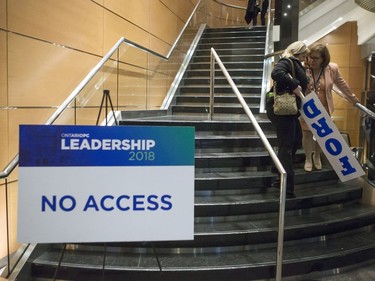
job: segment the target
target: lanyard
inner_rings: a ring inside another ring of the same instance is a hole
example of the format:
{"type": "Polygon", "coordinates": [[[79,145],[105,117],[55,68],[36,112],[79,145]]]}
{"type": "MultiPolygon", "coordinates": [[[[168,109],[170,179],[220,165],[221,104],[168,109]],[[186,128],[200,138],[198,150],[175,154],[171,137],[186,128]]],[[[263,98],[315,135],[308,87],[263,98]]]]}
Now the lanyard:
{"type": "Polygon", "coordinates": [[[312,68],[310,68],[310,69],[312,76],[314,84],[314,88],[316,91],[317,85],[317,84],[322,74],[323,70],[323,68],[320,69],[317,79],[315,79],[314,72],[312,68]]]}

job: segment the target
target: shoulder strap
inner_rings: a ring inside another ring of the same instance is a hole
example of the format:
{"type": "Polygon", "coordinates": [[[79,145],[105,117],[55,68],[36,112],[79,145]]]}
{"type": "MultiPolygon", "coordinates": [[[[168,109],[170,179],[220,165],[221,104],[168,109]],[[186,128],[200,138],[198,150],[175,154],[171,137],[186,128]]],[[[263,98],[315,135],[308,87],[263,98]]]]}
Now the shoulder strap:
{"type": "MultiPolygon", "coordinates": [[[[291,64],[292,72],[292,77],[295,78],[295,69],[293,61],[289,58],[286,58],[289,62],[291,64]]],[[[273,81],[274,92],[276,95],[276,90],[277,92],[276,87],[277,89],[276,83],[277,85],[276,81],[273,81]]]]}
{"type": "Polygon", "coordinates": [[[292,77],[295,78],[295,69],[293,61],[289,58],[287,58],[287,59],[291,65],[292,71],[292,77]]]}

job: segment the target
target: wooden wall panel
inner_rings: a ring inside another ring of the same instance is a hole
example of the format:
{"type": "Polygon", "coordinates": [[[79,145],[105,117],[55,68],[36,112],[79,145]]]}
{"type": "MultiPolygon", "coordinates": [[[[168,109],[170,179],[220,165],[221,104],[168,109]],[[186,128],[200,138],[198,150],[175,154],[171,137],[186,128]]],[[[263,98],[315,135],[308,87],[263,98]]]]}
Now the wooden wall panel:
{"type": "Polygon", "coordinates": [[[183,1],[169,0],[160,0],[160,2],[164,4],[169,9],[179,18],[185,23],[186,22],[195,6],[194,7],[193,3],[188,0],[183,1]]]}
{"type": "Polygon", "coordinates": [[[9,138],[8,127],[9,129],[8,122],[8,112],[5,110],[0,110],[0,133],[1,131],[0,138],[0,152],[1,150],[0,157],[0,166],[2,170],[8,163],[9,151],[8,152],[9,144],[9,138]]]}
{"type": "MultiPolygon", "coordinates": [[[[217,27],[241,26],[246,26],[246,23],[244,19],[245,14],[245,10],[234,8],[222,6],[222,5],[214,1],[210,1],[206,3],[209,11],[209,15],[207,21],[208,26],[217,27]]],[[[246,4],[242,4],[237,6],[247,6],[247,1],[246,4]]],[[[260,18],[257,23],[260,24],[260,18]]]]}
{"type": "Polygon", "coordinates": [[[175,15],[165,6],[161,2],[157,1],[150,1],[150,32],[157,38],[171,45],[172,45],[183,27],[185,23],[175,15]]]}
{"type": "Polygon", "coordinates": [[[147,48],[150,48],[149,37],[150,36],[147,30],[141,29],[135,25],[122,18],[117,16],[109,11],[104,11],[104,29],[106,30],[104,34],[104,53],[108,52],[117,41],[122,37],[123,37],[136,43],[147,48]]]}
{"type": "Polygon", "coordinates": [[[104,6],[112,12],[119,16],[123,19],[134,25],[139,28],[148,31],[150,24],[149,11],[150,1],[156,1],[154,0],[141,0],[143,1],[135,0],[126,0],[126,5],[124,1],[112,0],[103,0],[104,6]]]}
{"type": "Polygon", "coordinates": [[[62,1],[50,0],[19,0],[15,1],[8,1],[9,5],[8,9],[9,11],[9,29],[15,32],[23,34],[58,44],[82,50],[88,52],[102,55],[103,41],[103,12],[100,6],[90,1],[84,0],[66,0],[62,1]]]}
{"type": "Polygon", "coordinates": [[[9,183],[8,188],[8,214],[9,218],[8,223],[6,220],[5,211],[6,204],[5,201],[5,192],[0,192],[0,213],[3,214],[0,218],[0,257],[6,257],[7,253],[7,233],[6,231],[7,227],[7,223],[9,224],[9,243],[10,251],[12,252],[16,251],[19,245],[16,240],[17,228],[17,209],[18,187],[17,183],[9,183]]]}
{"type": "Polygon", "coordinates": [[[0,106],[6,106],[8,101],[7,90],[7,37],[5,32],[1,31],[0,32],[0,106]]]}
{"type": "MultiPolygon", "coordinates": [[[[341,74],[348,84],[353,93],[354,93],[360,101],[361,99],[363,84],[363,69],[362,62],[360,58],[360,48],[357,44],[357,22],[348,22],[343,25],[326,36],[319,41],[324,44],[327,44],[331,55],[331,61],[338,64],[341,74]]],[[[353,146],[358,146],[359,138],[359,126],[360,114],[358,110],[338,95],[334,94],[334,102],[335,110],[333,114],[333,117],[337,126],[340,131],[348,133],[350,137],[353,146]]]]}
{"type": "MultiPolygon", "coordinates": [[[[352,44],[351,43],[350,50],[350,65],[351,67],[355,67],[362,68],[361,51],[361,50],[360,46],[352,44]]],[[[354,39],[356,40],[351,42],[357,42],[357,39],[354,39]]]]}
{"type": "Polygon", "coordinates": [[[106,0],[90,0],[102,6],[104,6],[104,1],[106,0]]]}
{"type": "MultiPolygon", "coordinates": [[[[73,117],[76,119],[75,121],[77,125],[91,125],[96,124],[97,118],[99,112],[98,108],[85,108],[81,109],[77,109],[75,113],[76,116],[72,116],[73,112],[72,111],[70,116],[72,121],[73,117]]],[[[102,110],[102,119],[99,120],[105,120],[104,113],[102,110]]],[[[63,123],[61,124],[65,124],[67,123],[63,123]]]]}
{"type": "Polygon", "coordinates": [[[43,124],[46,120],[55,110],[51,108],[45,109],[19,109],[14,110],[10,110],[8,116],[8,122],[13,125],[9,127],[9,153],[10,157],[14,157],[18,153],[19,149],[19,124],[43,124]]]}
{"type": "Polygon", "coordinates": [[[324,44],[334,45],[339,44],[348,44],[351,40],[351,34],[352,30],[351,29],[352,27],[350,23],[347,23],[342,25],[332,32],[321,39],[320,41],[324,44]]]}
{"type": "Polygon", "coordinates": [[[360,67],[350,67],[349,72],[349,77],[347,81],[350,86],[350,87],[354,93],[354,89],[361,90],[364,84],[362,72],[362,68],[360,67]]]}
{"type": "Polygon", "coordinates": [[[350,65],[350,50],[351,50],[349,42],[345,44],[328,44],[328,48],[330,52],[331,56],[331,61],[339,64],[340,69],[349,67],[350,65]]]}
{"type": "Polygon", "coordinates": [[[7,6],[6,2],[8,1],[4,0],[0,0],[0,28],[6,29],[7,23],[6,25],[7,19],[7,15],[6,10],[7,6]]]}
{"type": "Polygon", "coordinates": [[[8,90],[12,93],[9,97],[9,105],[14,106],[37,106],[60,105],[71,92],[87,74],[91,69],[99,60],[98,58],[69,49],[35,40],[23,37],[13,34],[9,34],[9,52],[8,59],[9,69],[8,90]]]}

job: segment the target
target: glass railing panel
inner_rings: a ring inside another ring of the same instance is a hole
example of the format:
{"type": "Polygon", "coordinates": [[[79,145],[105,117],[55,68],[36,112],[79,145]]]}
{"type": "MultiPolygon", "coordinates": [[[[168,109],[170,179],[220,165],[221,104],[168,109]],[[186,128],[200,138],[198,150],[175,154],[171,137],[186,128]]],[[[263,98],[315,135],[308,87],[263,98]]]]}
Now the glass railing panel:
{"type": "Polygon", "coordinates": [[[76,111],[78,110],[75,104],[75,102],[72,102],[68,107],[60,116],[54,123],[54,125],[77,125],[76,115],[76,111]]]}
{"type": "MultiPolygon", "coordinates": [[[[90,76],[89,74],[74,91],[66,94],[67,100],[63,104],[43,107],[5,109],[0,113],[6,116],[7,123],[15,124],[8,133],[7,139],[17,139],[14,143],[18,143],[18,124],[39,124],[74,125],[95,125],[97,121],[104,90],[109,90],[111,100],[115,110],[142,110],[159,109],[170,87],[201,24],[210,19],[209,27],[230,26],[237,26],[244,25],[243,17],[244,10],[227,7],[220,9],[218,4],[211,0],[202,0],[194,16],[185,31],[167,60],[128,44],[123,43],[88,81],[84,81],[90,76]],[[216,10],[207,14],[207,5],[214,5],[216,10]],[[76,93],[76,98],[71,99],[76,93]],[[81,84],[85,86],[81,90],[81,84]]],[[[9,228],[12,246],[10,253],[15,251],[17,247],[14,230],[16,230],[16,216],[17,202],[15,201],[18,182],[18,170],[16,167],[7,179],[12,182],[12,193],[8,196],[11,202],[10,211],[11,224],[9,228]]],[[[17,156],[18,147],[9,147],[7,152],[10,156],[15,155],[14,160],[17,156]]],[[[9,254],[6,249],[0,249],[1,258],[9,254]]],[[[166,50],[161,50],[161,56],[165,56],[171,46],[166,45],[166,50]]],[[[105,118],[103,110],[98,124],[100,125],[105,118]]],[[[2,232],[0,237],[6,237],[2,232]]],[[[6,244],[1,241],[0,245],[6,244]]]]}
{"type": "Polygon", "coordinates": [[[160,106],[154,106],[161,104],[165,98],[165,94],[169,89],[174,77],[171,72],[168,72],[168,68],[166,71],[158,71],[160,70],[153,71],[149,70],[149,88],[150,92],[148,96],[147,97],[147,105],[148,103],[147,109],[154,110],[160,109],[160,106]]]}
{"type": "MultiPolygon", "coordinates": [[[[144,51],[127,43],[123,43],[120,47],[86,85],[68,107],[66,111],[60,115],[54,124],[69,124],[84,125],[89,124],[93,125],[96,123],[103,98],[103,90],[109,90],[112,104],[115,110],[142,110],[159,109],[161,104],[173,81],[194,38],[200,24],[208,19],[211,27],[228,26],[243,26],[244,7],[222,5],[222,2],[211,0],[202,1],[195,15],[178,42],[167,60],[155,55],[144,51]],[[209,15],[205,12],[210,9],[209,15]]],[[[100,117],[100,124],[105,118],[104,107],[100,117]]]]}
{"type": "Polygon", "coordinates": [[[80,108],[89,107],[87,108],[95,107],[99,107],[102,99],[103,90],[106,89],[111,91],[109,92],[116,92],[117,88],[116,79],[117,73],[117,69],[116,54],[114,54],[100,69],[88,82],[84,88],[80,92],[77,96],[75,100],[75,107],[80,108]]]}
{"type": "MultiPolygon", "coordinates": [[[[7,208],[8,216],[8,222],[3,219],[0,220],[0,229],[2,230],[0,233],[0,257],[3,257],[7,255],[7,239],[9,239],[10,252],[14,252],[18,249],[19,245],[16,238],[17,222],[17,211],[18,207],[17,203],[18,191],[18,181],[12,181],[8,178],[7,191],[7,195],[8,203],[7,201],[8,209],[7,208]],[[8,224],[9,232],[5,231],[7,230],[6,224],[8,224]]],[[[3,178],[0,182],[1,191],[0,194],[1,209],[1,213],[5,213],[5,181],[3,178]]]]}
{"type": "Polygon", "coordinates": [[[207,1],[207,10],[211,11],[207,16],[207,25],[210,27],[221,27],[242,26],[246,25],[244,18],[247,4],[247,0],[242,6],[230,5],[226,5],[225,1],[221,1],[217,0],[218,1],[207,1]]]}
{"type": "Polygon", "coordinates": [[[147,85],[147,69],[148,68],[136,65],[132,65],[121,63],[120,68],[118,79],[119,84],[118,101],[117,106],[119,110],[147,110],[147,96],[148,92],[147,85]],[[126,76],[121,74],[126,73],[126,76]]]}

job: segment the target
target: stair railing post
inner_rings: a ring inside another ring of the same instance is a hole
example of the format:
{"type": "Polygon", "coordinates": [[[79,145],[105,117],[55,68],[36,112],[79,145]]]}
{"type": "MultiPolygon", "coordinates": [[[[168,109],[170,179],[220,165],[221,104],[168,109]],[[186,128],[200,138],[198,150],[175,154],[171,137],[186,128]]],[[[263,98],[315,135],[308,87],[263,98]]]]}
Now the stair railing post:
{"type": "MultiPolygon", "coordinates": [[[[281,281],[282,279],[283,252],[284,244],[284,239],[285,217],[286,194],[287,177],[287,174],[284,169],[280,172],[280,186],[279,209],[279,214],[278,237],[277,244],[276,267],[276,276],[275,280],[277,281],[281,281]]],[[[278,160],[277,162],[281,165],[281,164],[278,160]]]]}
{"type": "Polygon", "coordinates": [[[105,267],[106,263],[107,251],[107,245],[105,242],[103,246],[104,248],[103,257],[102,272],[101,280],[104,281],[105,279],[105,267]]]}
{"type": "Polygon", "coordinates": [[[214,49],[212,48],[211,47],[210,64],[210,91],[209,110],[209,119],[211,120],[213,119],[214,109],[214,89],[215,71],[215,59],[212,50],[214,49]]]}
{"type": "Polygon", "coordinates": [[[59,261],[56,267],[53,278],[53,281],[56,281],[58,272],[61,266],[62,261],[64,256],[67,244],[65,242],[64,245],[61,251],[61,252],[60,256],[59,261]]]}
{"type": "MultiPolygon", "coordinates": [[[[285,209],[287,178],[287,174],[285,170],[277,156],[274,151],[267,138],[264,134],[262,130],[243,97],[239,91],[215,50],[211,47],[211,62],[215,59],[223,73],[233,90],[246,113],[260,137],[271,157],[277,168],[280,173],[280,186],[279,209],[279,218],[278,233],[276,265],[276,281],[281,281],[282,275],[283,247],[284,243],[285,209]]],[[[212,70],[212,63],[211,64],[211,72],[212,70]]]]}
{"type": "Polygon", "coordinates": [[[7,266],[8,272],[7,277],[9,277],[11,273],[11,271],[10,266],[11,268],[10,261],[10,248],[9,225],[9,214],[8,207],[9,209],[8,200],[8,182],[6,177],[5,179],[5,199],[6,207],[5,205],[6,215],[6,232],[7,240],[6,238],[7,244],[7,266]]]}

